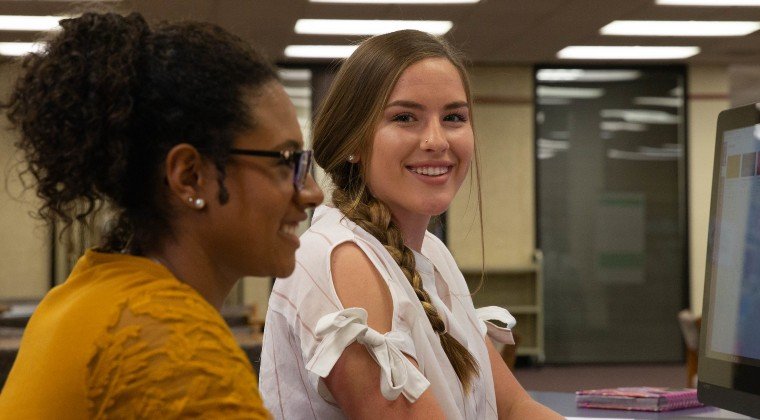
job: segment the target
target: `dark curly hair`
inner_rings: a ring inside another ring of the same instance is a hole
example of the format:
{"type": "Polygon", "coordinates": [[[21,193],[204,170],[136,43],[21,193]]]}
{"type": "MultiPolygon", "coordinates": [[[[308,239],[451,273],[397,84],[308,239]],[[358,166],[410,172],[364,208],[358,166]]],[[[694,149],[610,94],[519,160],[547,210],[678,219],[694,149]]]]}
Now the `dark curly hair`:
{"type": "Polygon", "coordinates": [[[26,164],[21,173],[30,173],[37,183],[37,195],[44,200],[38,215],[49,221],[61,221],[68,227],[75,220],[83,220],[105,202],[118,212],[117,222],[105,237],[102,250],[142,254],[163,235],[170,234],[166,187],[161,171],[166,154],[176,144],[189,143],[214,162],[218,169],[220,189],[219,200],[223,204],[229,199],[223,184],[226,163],[233,138],[240,132],[253,126],[245,99],[278,78],[273,66],[241,39],[212,24],[198,23],[161,24],[151,29],[142,16],[136,13],[128,15],[87,13],[79,17],[61,21],[62,31],[48,43],[44,51],[28,55],[23,62],[24,73],[17,81],[9,102],[3,105],[11,122],[22,131],[17,146],[25,153],[26,164]]]}

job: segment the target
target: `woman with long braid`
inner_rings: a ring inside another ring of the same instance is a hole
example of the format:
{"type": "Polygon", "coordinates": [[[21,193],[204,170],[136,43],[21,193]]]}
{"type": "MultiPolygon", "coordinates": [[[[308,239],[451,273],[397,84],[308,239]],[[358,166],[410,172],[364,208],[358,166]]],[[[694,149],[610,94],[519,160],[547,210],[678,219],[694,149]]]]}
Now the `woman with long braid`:
{"type": "Polygon", "coordinates": [[[475,153],[468,82],[462,61],[452,49],[440,39],[419,31],[400,31],[367,39],[343,64],[318,115],[313,129],[315,159],[333,181],[332,205],[316,208],[312,226],[301,238],[303,246],[297,253],[297,268],[289,280],[276,282],[270,300],[265,327],[260,386],[265,405],[277,419],[390,418],[474,419],[511,418],[519,419],[562,418],[532,400],[513,377],[487,336],[498,336],[503,342],[511,339],[511,332],[481,319],[496,319],[510,325],[515,321],[506,311],[495,308],[476,311],[462,274],[444,244],[426,230],[431,217],[446,211],[467,174],[475,153]]]}

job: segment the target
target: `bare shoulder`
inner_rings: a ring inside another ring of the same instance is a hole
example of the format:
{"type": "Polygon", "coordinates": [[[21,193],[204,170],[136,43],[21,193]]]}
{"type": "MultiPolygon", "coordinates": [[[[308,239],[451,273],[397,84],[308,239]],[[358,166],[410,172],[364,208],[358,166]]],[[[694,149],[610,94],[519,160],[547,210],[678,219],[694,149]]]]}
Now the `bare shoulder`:
{"type": "Polygon", "coordinates": [[[345,308],[354,307],[364,308],[368,313],[368,326],[380,332],[390,331],[392,325],[393,307],[392,298],[386,281],[363,250],[355,242],[345,242],[335,247],[330,258],[331,264],[332,280],[338,297],[345,308]]]}

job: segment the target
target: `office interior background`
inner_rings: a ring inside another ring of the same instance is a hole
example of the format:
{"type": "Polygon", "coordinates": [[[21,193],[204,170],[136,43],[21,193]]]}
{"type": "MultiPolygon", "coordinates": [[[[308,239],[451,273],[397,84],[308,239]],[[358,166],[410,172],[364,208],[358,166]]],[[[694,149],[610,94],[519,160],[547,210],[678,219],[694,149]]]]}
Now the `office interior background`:
{"type": "MultiPolygon", "coordinates": [[[[583,372],[569,388],[621,385],[685,385],[685,341],[676,315],[685,308],[697,316],[701,313],[716,120],[721,109],[760,101],[760,4],[747,7],[748,0],[722,0],[713,5],[680,5],[678,0],[462,0],[454,4],[424,0],[377,5],[345,0],[153,0],[84,2],[0,0],[0,16],[61,16],[91,9],[142,12],[149,21],[193,19],[215,22],[261,48],[281,69],[281,77],[296,107],[308,145],[311,120],[341,60],[323,56],[304,46],[329,45],[331,54],[346,55],[365,35],[350,32],[321,34],[338,28],[336,21],[312,29],[304,19],[342,19],[397,20],[401,23],[361,23],[358,29],[387,28],[422,20],[423,30],[438,31],[470,59],[482,202],[478,204],[475,179],[467,180],[449,211],[432,227],[443,236],[472,287],[476,306],[494,304],[506,307],[518,318],[516,355],[528,366],[515,372],[532,387],[553,391],[553,380],[533,374],[555,368],[583,372]],[[607,383],[621,367],[642,372],[642,366],[655,367],[634,383],[607,383]],[[600,52],[572,47],[608,47],[600,52]],[[655,34],[657,21],[670,21],[655,34]],[[712,24],[739,21],[738,27],[712,24]],[[696,21],[693,26],[680,27],[685,21],[696,21]],[[649,21],[637,28],[632,21],[649,21]],[[638,28],[648,35],[630,34],[638,28]],[[477,214],[482,205],[482,228],[477,214]]],[[[0,300],[26,312],[53,286],[63,281],[83,249],[96,244],[98,233],[108,222],[107,210],[89,222],[93,229],[77,226],[62,233],[32,217],[37,199],[16,175],[21,157],[13,145],[17,132],[0,130],[0,300]]],[[[46,37],[44,27],[31,30],[13,27],[0,31],[0,96],[6,98],[21,67],[15,50],[46,37]]],[[[228,299],[227,306],[255,308],[254,318],[265,314],[271,279],[243,278],[228,299]]],[[[329,190],[326,180],[317,169],[316,178],[329,190]]],[[[2,330],[11,337],[19,332],[2,330]]]]}

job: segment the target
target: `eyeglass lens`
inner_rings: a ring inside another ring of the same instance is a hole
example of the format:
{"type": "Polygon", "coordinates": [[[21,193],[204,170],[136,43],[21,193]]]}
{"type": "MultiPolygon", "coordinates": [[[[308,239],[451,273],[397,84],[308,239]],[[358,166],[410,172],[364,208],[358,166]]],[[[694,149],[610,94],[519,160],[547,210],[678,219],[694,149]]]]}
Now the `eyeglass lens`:
{"type": "Polygon", "coordinates": [[[306,177],[310,171],[312,160],[312,153],[311,149],[300,153],[294,169],[294,183],[295,187],[299,190],[303,188],[305,184],[306,177]]]}

